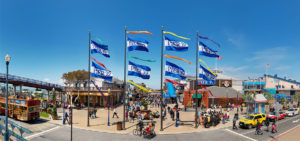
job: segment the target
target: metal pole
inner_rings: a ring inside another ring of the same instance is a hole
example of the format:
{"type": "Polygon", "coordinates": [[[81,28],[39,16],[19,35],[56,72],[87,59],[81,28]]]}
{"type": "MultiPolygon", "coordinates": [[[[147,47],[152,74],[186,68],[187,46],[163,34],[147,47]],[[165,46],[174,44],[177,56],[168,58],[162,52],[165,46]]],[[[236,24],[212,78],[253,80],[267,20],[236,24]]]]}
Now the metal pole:
{"type": "Polygon", "coordinates": [[[72,132],[73,126],[72,128],[73,120],[73,109],[71,104],[70,109],[71,107],[70,111],[71,109],[71,115],[70,113],[71,119],[71,141],[72,141],[72,136],[73,130],[72,132]]]}
{"type": "Polygon", "coordinates": [[[107,125],[110,126],[109,111],[109,103],[107,104],[108,108],[108,121],[107,125]]]}
{"type": "Polygon", "coordinates": [[[9,141],[8,125],[8,69],[9,63],[7,60],[6,65],[6,71],[7,69],[6,76],[6,101],[5,116],[5,139],[4,137],[5,141],[9,141]]]}
{"type": "Polygon", "coordinates": [[[197,30],[196,41],[196,52],[195,50],[196,56],[196,61],[195,59],[196,63],[195,62],[196,66],[196,72],[195,76],[196,78],[195,89],[196,93],[195,102],[196,103],[195,106],[195,128],[199,127],[198,126],[197,124],[198,116],[198,107],[197,109],[198,105],[198,92],[197,88],[198,82],[198,32],[197,30]]]}
{"type": "Polygon", "coordinates": [[[90,49],[91,39],[91,31],[89,31],[89,58],[88,62],[89,60],[88,65],[88,74],[89,72],[88,79],[88,110],[87,114],[88,112],[87,116],[88,116],[87,122],[87,126],[89,126],[90,125],[89,120],[89,115],[90,101],[90,58],[91,54],[90,51],[91,47],[90,49]]]}
{"type": "Polygon", "coordinates": [[[162,114],[163,110],[162,105],[163,107],[162,103],[163,105],[163,57],[164,51],[163,53],[164,49],[164,38],[163,29],[163,25],[162,27],[162,37],[161,52],[161,90],[160,105],[160,109],[161,117],[160,115],[161,119],[161,126],[160,131],[163,131],[163,116],[162,114]]]}
{"type": "Polygon", "coordinates": [[[65,96],[63,96],[64,92],[62,92],[62,99],[60,100],[63,100],[63,124],[64,126],[64,121],[66,117],[65,116],[65,96]]]}
{"type": "Polygon", "coordinates": [[[127,57],[127,28],[125,25],[125,41],[124,56],[124,81],[123,86],[124,84],[123,97],[123,121],[122,128],[125,129],[125,100],[126,96],[124,95],[126,95],[127,87],[126,83],[127,69],[126,71],[127,65],[127,61],[126,63],[127,59],[126,61],[127,57]]]}
{"type": "Polygon", "coordinates": [[[240,93],[237,93],[237,121],[239,118],[238,119],[239,106],[239,98],[238,94],[240,93]]]}

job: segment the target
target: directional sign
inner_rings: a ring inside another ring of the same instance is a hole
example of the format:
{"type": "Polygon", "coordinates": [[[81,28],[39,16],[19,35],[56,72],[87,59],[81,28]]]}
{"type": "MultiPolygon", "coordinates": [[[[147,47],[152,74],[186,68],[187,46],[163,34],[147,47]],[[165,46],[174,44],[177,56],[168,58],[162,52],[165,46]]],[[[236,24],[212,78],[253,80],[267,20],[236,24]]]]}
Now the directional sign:
{"type": "Polygon", "coordinates": [[[199,82],[203,85],[215,85],[216,83],[216,81],[214,80],[210,80],[212,81],[201,81],[199,82]]]}

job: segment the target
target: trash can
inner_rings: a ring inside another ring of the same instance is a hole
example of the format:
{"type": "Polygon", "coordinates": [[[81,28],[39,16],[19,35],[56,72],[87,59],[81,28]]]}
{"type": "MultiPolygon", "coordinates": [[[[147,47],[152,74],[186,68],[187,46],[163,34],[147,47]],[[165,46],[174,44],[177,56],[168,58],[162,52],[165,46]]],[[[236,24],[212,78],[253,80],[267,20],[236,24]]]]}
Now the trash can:
{"type": "Polygon", "coordinates": [[[122,130],[122,122],[120,121],[118,122],[117,123],[117,130],[122,130]]]}

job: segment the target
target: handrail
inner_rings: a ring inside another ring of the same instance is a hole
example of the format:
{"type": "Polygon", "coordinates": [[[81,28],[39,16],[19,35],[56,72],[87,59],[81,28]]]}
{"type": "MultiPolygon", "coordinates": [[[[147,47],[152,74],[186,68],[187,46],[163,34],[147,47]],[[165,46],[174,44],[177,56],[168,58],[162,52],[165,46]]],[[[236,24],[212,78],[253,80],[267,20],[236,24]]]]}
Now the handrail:
{"type": "MultiPolygon", "coordinates": [[[[8,130],[10,135],[15,136],[13,137],[17,138],[18,141],[28,141],[26,139],[19,135],[9,129],[8,130]]],[[[0,128],[5,129],[5,126],[1,124],[0,125],[1,127],[0,128]]]]}
{"type": "MultiPolygon", "coordinates": [[[[9,73],[8,78],[9,80],[20,81],[34,84],[46,86],[57,88],[61,89],[64,88],[60,85],[52,83],[50,83],[38,80],[28,78],[12,75],[10,75],[9,73]]],[[[6,74],[0,73],[0,78],[5,79],[6,79],[6,74]]]]}
{"type": "MultiPolygon", "coordinates": [[[[32,131],[17,124],[9,120],[8,119],[8,123],[11,124],[20,130],[22,130],[26,133],[28,134],[33,133],[32,131]]],[[[0,119],[4,121],[5,121],[5,117],[4,116],[0,116],[0,119]]]]}

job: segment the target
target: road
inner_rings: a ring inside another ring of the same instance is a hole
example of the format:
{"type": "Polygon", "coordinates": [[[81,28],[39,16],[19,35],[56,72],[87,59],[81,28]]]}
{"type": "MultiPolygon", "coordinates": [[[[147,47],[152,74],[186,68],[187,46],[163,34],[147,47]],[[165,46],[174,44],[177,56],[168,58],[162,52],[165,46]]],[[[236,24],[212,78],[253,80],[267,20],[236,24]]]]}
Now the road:
{"type": "MultiPolygon", "coordinates": [[[[282,135],[287,136],[286,132],[296,127],[300,127],[300,115],[292,117],[287,117],[285,119],[278,121],[278,133],[275,134],[265,131],[266,127],[263,127],[264,135],[254,135],[255,129],[243,129],[233,130],[230,128],[220,129],[214,130],[210,130],[199,132],[184,134],[158,135],[151,140],[157,141],[162,140],[180,141],[185,140],[191,141],[200,139],[207,141],[215,140],[230,141],[234,140],[245,141],[251,140],[254,141],[267,141],[272,139],[277,136],[282,135]]],[[[49,123],[45,119],[35,123],[29,123],[17,121],[14,120],[14,122],[18,123],[34,132],[31,134],[25,134],[25,138],[29,140],[36,141],[52,141],[56,140],[63,141],[70,141],[70,126],[63,126],[49,123]]],[[[143,138],[129,134],[121,134],[105,133],[94,131],[90,131],[85,129],[73,128],[73,141],[92,141],[96,140],[117,141],[125,141],[129,140],[131,141],[140,140],[144,140],[143,138]]],[[[300,130],[298,129],[293,131],[300,130]]]]}
{"type": "MultiPolygon", "coordinates": [[[[284,119],[278,121],[278,133],[274,134],[266,131],[266,126],[263,126],[263,135],[255,135],[255,128],[251,129],[243,129],[239,128],[238,130],[232,130],[231,128],[225,129],[225,130],[229,132],[233,132],[240,136],[245,136],[250,138],[254,140],[263,141],[267,141],[272,139],[279,135],[280,135],[286,132],[291,129],[296,128],[294,127],[300,126],[300,115],[296,115],[298,116],[291,117],[287,117],[284,119]]],[[[269,125],[269,130],[271,130],[271,128],[269,125]]],[[[299,133],[299,137],[300,139],[300,135],[299,133]]]]}

